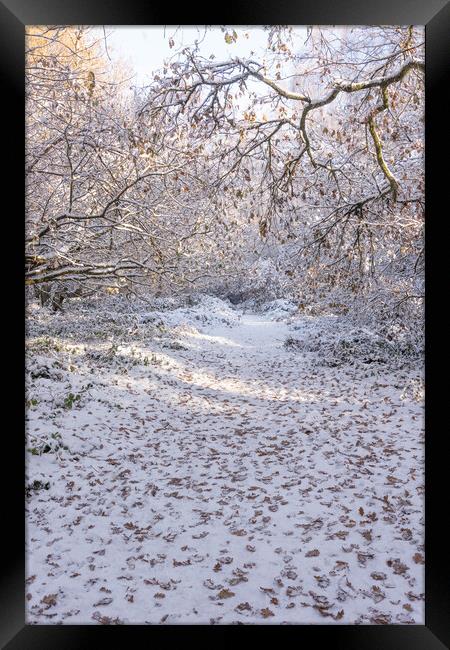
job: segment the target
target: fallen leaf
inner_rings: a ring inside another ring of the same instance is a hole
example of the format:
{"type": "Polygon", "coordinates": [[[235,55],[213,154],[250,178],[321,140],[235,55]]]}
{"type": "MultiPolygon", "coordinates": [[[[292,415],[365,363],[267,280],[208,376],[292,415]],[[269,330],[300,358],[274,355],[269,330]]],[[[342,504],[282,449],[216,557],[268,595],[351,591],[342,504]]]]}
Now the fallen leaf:
{"type": "Polygon", "coordinates": [[[44,596],[41,600],[41,602],[49,606],[49,607],[52,606],[56,605],[57,599],[56,601],[57,595],[58,594],[51,594],[44,596]]]}
{"type": "Polygon", "coordinates": [[[266,608],[262,609],[261,608],[261,613],[264,618],[268,618],[269,617],[274,616],[274,614],[270,609],[266,608]]]}
{"type": "Polygon", "coordinates": [[[113,598],[107,597],[106,597],[94,604],[94,607],[101,606],[105,606],[110,604],[113,602],[113,598]]]}
{"type": "Polygon", "coordinates": [[[381,572],[373,572],[369,575],[375,580],[385,580],[386,578],[386,574],[381,572]]]}
{"type": "Polygon", "coordinates": [[[236,609],[240,611],[249,611],[252,609],[249,603],[248,602],[244,602],[237,605],[236,609]]]}
{"type": "Polygon", "coordinates": [[[225,588],[226,589],[222,589],[217,595],[218,598],[220,599],[224,599],[229,598],[235,596],[235,593],[225,588]]]}

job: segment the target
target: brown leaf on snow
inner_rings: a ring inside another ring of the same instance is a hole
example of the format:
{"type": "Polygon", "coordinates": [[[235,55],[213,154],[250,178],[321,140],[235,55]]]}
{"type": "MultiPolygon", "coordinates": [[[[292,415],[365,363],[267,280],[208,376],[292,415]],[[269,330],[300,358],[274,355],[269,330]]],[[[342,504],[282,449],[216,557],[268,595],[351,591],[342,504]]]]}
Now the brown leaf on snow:
{"type": "Polygon", "coordinates": [[[411,591],[410,591],[406,593],[406,596],[412,601],[420,600],[424,600],[424,595],[423,593],[419,594],[415,594],[411,591]]]}
{"type": "Polygon", "coordinates": [[[373,572],[369,575],[375,580],[385,580],[386,578],[386,574],[381,572],[373,572]]]}
{"type": "Polygon", "coordinates": [[[373,615],[370,619],[370,623],[380,625],[386,625],[391,623],[392,619],[390,615],[382,612],[377,612],[377,613],[373,615]]]}
{"type": "Polygon", "coordinates": [[[336,538],[336,537],[340,539],[345,540],[346,538],[349,534],[347,531],[337,531],[337,532],[331,535],[330,537],[331,539],[336,538]]]}
{"type": "Polygon", "coordinates": [[[333,617],[334,619],[334,615],[331,612],[327,611],[329,609],[330,605],[325,605],[315,604],[314,606],[313,604],[313,609],[317,610],[322,616],[327,617],[333,617]]]}
{"type": "Polygon", "coordinates": [[[224,599],[229,598],[235,596],[235,593],[231,591],[226,588],[223,588],[217,595],[217,597],[220,599],[224,599]]]}
{"type": "Polygon", "coordinates": [[[285,575],[286,575],[287,578],[294,580],[296,579],[298,574],[294,571],[292,569],[288,569],[290,570],[287,570],[285,575]]]}
{"type": "Polygon", "coordinates": [[[263,608],[265,609],[261,609],[261,613],[264,618],[267,618],[275,615],[274,614],[269,608],[263,608]]]}
{"type": "Polygon", "coordinates": [[[243,602],[245,603],[241,603],[236,606],[236,609],[240,611],[249,611],[252,609],[249,603],[247,602],[243,602]]]}
{"type": "Polygon", "coordinates": [[[290,597],[298,596],[300,592],[300,587],[296,586],[288,586],[286,590],[286,595],[290,597]]]}
{"type": "Polygon", "coordinates": [[[348,568],[349,564],[347,562],[343,561],[337,560],[335,565],[336,569],[341,570],[345,568],[348,568]]]}
{"type": "Polygon", "coordinates": [[[111,604],[113,601],[113,599],[109,597],[106,597],[94,604],[94,607],[101,606],[105,606],[111,604]]]}
{"type": "Polygon", "coordinates": [[[396,575],[403,575],[408,570],[408,566],[404,564],[398,558],[393,560],[389,560],[386,562],[389,567],[391,567],[396,575]]]}
{"type": "Polygon", "coordinates": [[[308,551],[305,555],[305,557],[316,557],[320,555],[320,551],[318,549],[314,549],[310,551],[308,551]]]}
{"type": "Polygon", "coordinates": [[[357,558],[360,565],[361,566],[365,567],[368,559],[369,560],[374,559],[374,555],[370,553],[357,552],[357,558]]]}
{"type": "Polygon", "coordinates": [[[419,554],[418,552],[414,554],[413,559],[416,564],[424,564],[424,557],[420,552],[419,554]]]}
{"type": "Polygon", "coordinates": [[[97,611],[92,615],[92,619],[98,621],[100,624],[105,625],[115,624],[116,625],[123,624],[121,620],[119,618],[111,619],[110,617],[101,615],[101,613],[97,611]]]}
{"type": "Polygon", "coordinates": [[[320,587],[324,588],[328,587],[330,583],[330,579],[325,576],[318,575],[314,576],[314,577],[320,587]]]}
{"type": "Polygon", "coordinates": [[[56,605],[57,599],[56,601],[57,595],[58,594],[51,594],[44,596],[41,600],[41,602],[45,604],[49,607],[56,605]]]}
{"type": "Polygon", "coordinates": [[[92,619],[96,620],[101,624],[105,625],[109,625],[111,622],[111,618],[104,616],[101,615],[100,612],[96,612],[92,615],[92,619]]]}
{"type": "Polygon", "coordinates": [[[385,478],[387,478],[388,484],[394,485],[395,484],[401,481],[395,477],[391,475],[389,475],[385,478]]]}

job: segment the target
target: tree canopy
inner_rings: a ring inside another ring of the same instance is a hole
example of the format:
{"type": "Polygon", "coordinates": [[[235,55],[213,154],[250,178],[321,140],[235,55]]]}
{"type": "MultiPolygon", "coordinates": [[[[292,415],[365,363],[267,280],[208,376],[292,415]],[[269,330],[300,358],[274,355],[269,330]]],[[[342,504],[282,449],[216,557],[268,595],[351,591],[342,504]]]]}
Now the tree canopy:
{"type": "Polygon", "coordinates": [[[263,55],[241,56],[239,45],[247,36],[245,28],[217,27],[236,54],[221,62],[205,54],[199,39],[188,48],[178,43],[178,31],[166,32],[173,54],[148,86],[126,93],[129,70],[110,62],[106,33],[84,27],[27,27],[26,56],[26,179],[27,205],[26,284],[71,283],[94,290],[126,284],[138,292],[180,291],[193,286],[217,291],[268,282],[274,290],[288,291],[304,301],[328,296],[334,303],[371,305],[392,314],[421,314],[423,294],[424,230],[424,32],[420,26],[307,27],[303,31],[287,26],[266,27],[267,47],[263,55]]]}

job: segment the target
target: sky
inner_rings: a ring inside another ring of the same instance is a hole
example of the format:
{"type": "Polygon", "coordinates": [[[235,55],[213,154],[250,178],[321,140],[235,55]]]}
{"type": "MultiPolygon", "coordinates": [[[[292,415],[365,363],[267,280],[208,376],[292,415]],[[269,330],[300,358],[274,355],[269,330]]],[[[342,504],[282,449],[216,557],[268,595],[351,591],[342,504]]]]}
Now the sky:
{"type": "MultiPolygon", "coordinates": [[[[108,51],[112,60],[124,60],[128,62],[133,72],[133,77],[129,85],[144,85],[151,82],[151,73],[162,68],[164,60],[174,55],[175,48],[171,49],[169,45],[169,40],[172,36],[176,42],[185,46],[192,45],[196,39],[201,42],[200,47],[201,54],[206,57],[213,53],[217,60],[225,60],[234,56],[244,57],[248,56],[253,52],[260,57],[266,51],[267,33],[260,27],[236,27],[239,36],[237,41],[230,44],[226,43],[223,32],[217,27],[211,28],[206,31],[204,26],[183,27],[171,26],[106,26],[105,31],[107,38],[108,51]]],[[[304,35],[304,28],[299,28],[299,36],[304,35]]],[[[226,26],[229,32],[233,32],[233,26],[226,26]]]]}

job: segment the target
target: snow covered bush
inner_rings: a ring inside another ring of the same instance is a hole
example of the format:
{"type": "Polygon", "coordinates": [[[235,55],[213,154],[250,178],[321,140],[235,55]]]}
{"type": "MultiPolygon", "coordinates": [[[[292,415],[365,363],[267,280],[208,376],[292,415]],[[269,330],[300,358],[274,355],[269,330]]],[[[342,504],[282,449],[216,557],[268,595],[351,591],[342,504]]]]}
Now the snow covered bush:
{"type": "Polygon", "coordinates": [[[309,332],[307,340],[298,336],[297,331],[301,332],[302,324],[292,326],[292,334],[284,341],[284,347],[289,350],[316,354],[316,359],[324,366],[334,367],[358,363],[367,364],[386,364],[390,365],[415,364],[421,359],[420,351],[407,340],[397,337],[388,338],[375,331],[359,326],[355,327],[352,319],[345,317],[323,317],[316,317],[316,325],[314,333],[309,332]]]}

